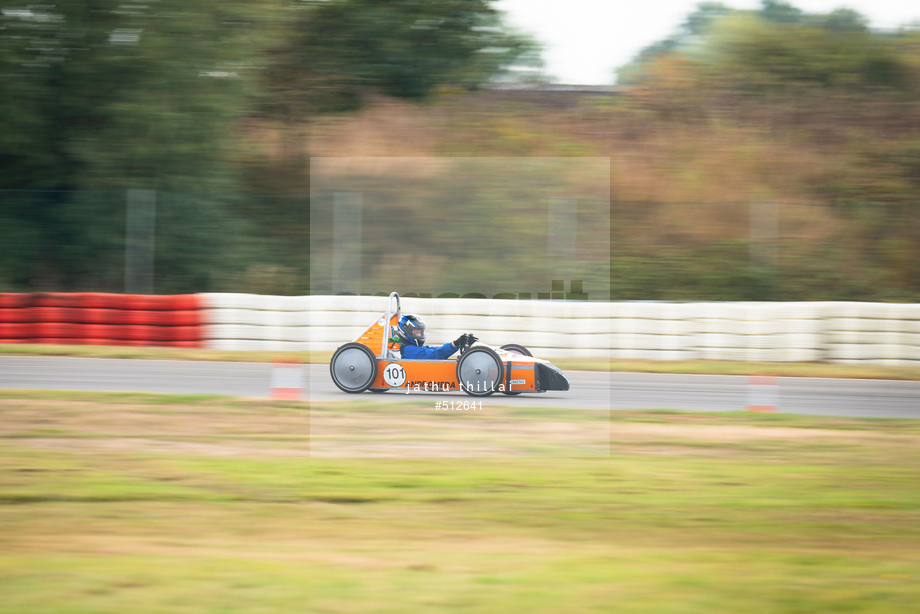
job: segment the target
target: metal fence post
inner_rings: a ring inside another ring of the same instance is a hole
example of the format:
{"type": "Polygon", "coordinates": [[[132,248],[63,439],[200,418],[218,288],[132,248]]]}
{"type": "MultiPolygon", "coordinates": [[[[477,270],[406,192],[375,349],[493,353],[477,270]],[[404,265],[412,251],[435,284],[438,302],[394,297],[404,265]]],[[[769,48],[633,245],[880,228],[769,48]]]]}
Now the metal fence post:
{"type": "Polygon", "coordinates": [[[362,216],[362,195],[358,193],[333,193],[332,264],[332,295],[344,292],[360,293],[361,287],[362,216]]]}
{"type": "Polygon", "coordinates": [[[768,269],[772,271],[776,269],[778,261],[778,208],[777,203],[766,201],[750,201],[749,225],[750,224],[749,232],[750,266],[751,270],[768,269]]]}
{"type": "Polygon", "coordinates": [[[125,294],[153,294],[153,288],[155,237],[156,190],[127,190],[126,201],[125,275],[125,294]]]}

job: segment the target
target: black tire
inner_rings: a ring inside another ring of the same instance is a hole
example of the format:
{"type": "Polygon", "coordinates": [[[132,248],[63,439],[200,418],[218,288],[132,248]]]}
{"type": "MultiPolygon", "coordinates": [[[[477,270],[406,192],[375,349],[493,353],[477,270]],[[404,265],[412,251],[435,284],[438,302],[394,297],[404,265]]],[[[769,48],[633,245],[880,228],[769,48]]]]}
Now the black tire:
{"type": "Polygon", "coordinates": [[[503,383],[504,373],[504,367],[500,358],[495,351],[487,347],[478,346],[470,349],[463,354],[458,361],[456,372],[459,385],[462,390],[472,396],[489,396],[499,389],[503,383]]]}
{"type": "Polygon", "coordinates": [[[333,381],[338,388],[346,393],[357,394],[369,389],[376,379],[378,367],[376,357],[368,347],[359,343],[352,342],[344,345],[337,349],[330,362],[330,373],[333,381]]]}
{"type": "MultiPolygon", "coordinates": [[[[526,356],[532,357],[531,352],[523,346],[516,344],[504,344],[500,349],[508,351],[511,353],[526,356]]],[[[503,388],[502,393],[509,396],[515,396],[520,394],[524,391],[511,391],[503,388]]]]}
{"type": "Polygon", "coordinates": [[[533,357],[532,353],[528,349],[521,345],[515,344],[504,344],[500,349],[519,354],[524,356],[533,357]]]}

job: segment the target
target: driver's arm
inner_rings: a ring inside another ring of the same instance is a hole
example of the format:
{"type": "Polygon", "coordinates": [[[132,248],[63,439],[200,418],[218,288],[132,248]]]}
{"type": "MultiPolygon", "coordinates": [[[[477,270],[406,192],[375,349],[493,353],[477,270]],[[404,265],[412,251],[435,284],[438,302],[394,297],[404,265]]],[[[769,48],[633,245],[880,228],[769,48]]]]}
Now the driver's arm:
{"type": "Polygon", "coordinates": [[[441,346],[425,346],[419,347],[407,345],[403,348],[401,354],[402,358],[411,359],[445,359],[449,357],[457,351],[458,347],[451,342],[447,342],[441,346]]]}

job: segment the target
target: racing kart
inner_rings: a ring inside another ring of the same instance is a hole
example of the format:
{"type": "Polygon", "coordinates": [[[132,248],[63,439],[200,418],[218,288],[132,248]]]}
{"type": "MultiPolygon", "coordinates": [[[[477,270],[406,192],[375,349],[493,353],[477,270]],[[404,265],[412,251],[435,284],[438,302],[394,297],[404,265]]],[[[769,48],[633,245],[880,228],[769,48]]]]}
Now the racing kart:
{"type": "Polygon", "coordinates": [[[525,347],[515,344],[507,344],[497,348],[477,343],[460,348],[459,358],[437,359],[403,359],[399,353],[399,344],[391,338],[391,328],[397,326],[401,317],[399,293],[393,292],[389,297],[386,312],[358,338],[339,347],[330,360],[330,371],[333,382],[343,392],[356,394],[368,390],[379,393],[397,389],[409,392],[455,392],[461,390],[472,396],[488,396],[496,392],[511,395],[569,390],[569,380],[562,371],[548,361],[533,357],[525,347]],[[391,309],[395,297],[396,311],[391,309]]]}

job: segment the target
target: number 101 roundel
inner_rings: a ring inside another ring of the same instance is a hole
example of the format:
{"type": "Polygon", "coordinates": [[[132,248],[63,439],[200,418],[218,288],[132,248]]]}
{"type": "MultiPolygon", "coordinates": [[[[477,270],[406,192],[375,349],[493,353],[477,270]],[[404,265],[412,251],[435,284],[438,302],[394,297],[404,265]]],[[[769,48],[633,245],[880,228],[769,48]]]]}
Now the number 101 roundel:
{"type": "Polygon", "coordinates": [[[507,344],[497,348],[478,343],[460,348],[459,358],[437,359],[401,359],[398,344],[391,340],[390,328],[396,326],[401,316],[399,295],[395,292],[390,295],[385,314],[355,340],[339,347],[333,355],[330,364],[330,373],[335,386],[347,393],[360,393],[368,390],[379,393],[394,390],[418,392],[438,392],[463,391],[472,396],[487,396],[498,392],[508,395],[569,390],[569,381],[564,373],[548,361],[533,357],[525,347],[514,344],[507,344]],[[395,313],[391,308],[394,297],[397,303],[395,313]]]}
{"type": "Polygon", "coordinates": [[[405,383],[407,378],[405,369],[398,362],[390,362],[384,367],[383,374],[384,383],[389,387],[394,388],[402,387],[405,383]]]}

